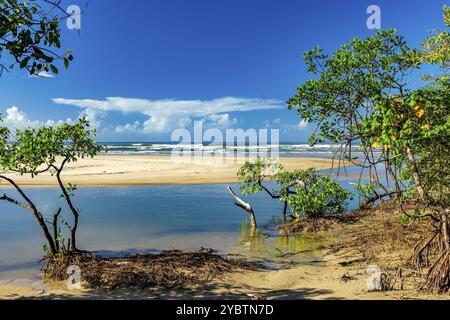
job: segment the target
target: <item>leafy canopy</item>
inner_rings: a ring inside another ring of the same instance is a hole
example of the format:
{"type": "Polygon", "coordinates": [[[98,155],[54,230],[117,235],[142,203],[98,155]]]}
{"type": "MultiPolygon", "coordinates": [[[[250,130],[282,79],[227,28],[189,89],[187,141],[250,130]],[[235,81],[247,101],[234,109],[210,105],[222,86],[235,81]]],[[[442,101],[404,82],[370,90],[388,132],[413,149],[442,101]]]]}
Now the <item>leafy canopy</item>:
{"type": "MultiPolygon", "coordinates": [[[[427,62],[434,64],[439,64],[442,68],[447,69],[447,73],[450,66],[450,34],[449,30],[450,26],[450,8],[446,5],[444,5],[443,10],[443,18],[447,29],[441,30],[437,29],[433,31],[433,36],[427,37],[423,43],[423,47],[425,48],[425,54],[424,56],[427,62]]],[[[449,80],[447,76],[446,81],[449,80]]]]}
{"type": "Polygon", "coordinates": [[[405,76],[420,66],[421,60],[417,51],[408,47],[403,37],[396,35],[395,29],[388,31],[380,31],[364,40],[356,38],[345,44],[331,55],[324,54],[322,49],[318,47],[304,54],[308,71],[316,75],[316,79],[309,80],[297,88],[297,94],[288,101],[289,110],[296,108],[300,118],[312,123],[316,123],[317,128],[310,138],[311,144],[329,141],[348,144],[361,139],[362,144],[367,142],[361,127],[361,122],[370,117],[373,107],[384,99],[389,99],[397,94],[403,96],[408,94],[405,76]]]}
{"type": "Polygon", "coordinates": [[[42,126],[38,128],[29,128],[22,130],[17,130],[14,137],[8,137],[0,138],[0,142],[5,141],[0,152],[0,167],[5,171],[14,171],[23,174],[30,174],[33,176],[51,169],[59,168],[66,163],[75,162],[80,158],[93,157],[102,150],[102,146],[97,145],[95,140],[91,138],[97,132],[89,129],[89,123],[84,117],[74,124],[69,124],[65,123],[54,127],[48,127],[42,126]]]}
{"type": "Polygon", "coordinates": [[[339,214],[343,213],[348,204],[348,201],[351,197],[351,193],[340,186],[338,182],[332,180],[330,176],[321,175],[314,169],[287,171],[278,163],[265,158],[258,158],[254,161],[245,163],[238,172],[238,178],[241,183],[241,190],[244,195],[253,194],[262,191],[269,193],[272,197],[286,203],[292,211],[298,218],[302,216],[319,216],[339,214]],[[276,190],[269,190],[266,183],[271,181],[275,182],[277,186],[276,190]]]}
{"type": "Polygon", "coordinates": [[[64,9],[60,7],[60,1],[52,0],[28,0],[24,1],[18,0],[0,0],[0,75],[5,70],[11,69],[14,65],[18,65],[21,69],[25,69],[32,75],[38,75],[42,71],[58,73],[57,61],[63,61],[66,70],[73,59],[72,52],[68,50],[61,50],[61,34],[60,23],[61,19],[68,16],[64,9]]]}
{"type": "Polygon", "coordinates": [[[315,169],[309,169],[307,170],[297,170],[293,172],[296,178],[304,182],[304,185],[296,184],[294,188],[294,194],[287,197],[287,202],[293,213],[297,215],[297,217],[302,216],[315,217],[319,216],[336,215],[342,214],[348,206],[348,202],[351,197],[351,193],[340,186],[338,182],[333,180],[329,175],[319,175],[315,169]]]}
{"type": "Polygon", "coordinates": [[[444,6],[445,30],[434,30],[433,35],[424,40],[422,48],[414,49],[410,48],[403,37],[396,34],[395,30],[380,31],[364,40],[356,38],[348,42],[330,55],[324,54],[322,49],[318,47],[305,53],[305,60],[309,70],[316,77],[299,86],[295,95],[288,101],[289,109],[297,109],[300,118],[316,125],[316,129],[310,138],[311,145],[322,142],[333,142],[341,145],[339,158],[354,160],[353,151],[362,151],[362,162],[353,162],[369,172],[369,180],[389,194],[389,181],[394,180],[396,194],[409,194],[411,188],[415,188],[417,197],[424,203],[448,206],[450,197],[450,155],[450,87],[448,70],[450,48],[449,44],[450,8],[444,6]],[[408,82],[412,74],[418,74],[424,64],[436,64],[442,71],[439,77],[427,77],[432,81],[418,89],[410,87],[408,82]],[[386,174],[386,187],[381,184],[377,171],[381,168],[386,174]]]}
{"type": "Polygon", "coordinates": [[[237,173],[238,178],[241,183],[241,192],[245,195],[256,193],[263,190],[262,182],[269,181],[275,177],[282,168],[280,164],[271,160],[272,159],[258,157],[253,162],[247,161],[240,167],[237,173]]]}

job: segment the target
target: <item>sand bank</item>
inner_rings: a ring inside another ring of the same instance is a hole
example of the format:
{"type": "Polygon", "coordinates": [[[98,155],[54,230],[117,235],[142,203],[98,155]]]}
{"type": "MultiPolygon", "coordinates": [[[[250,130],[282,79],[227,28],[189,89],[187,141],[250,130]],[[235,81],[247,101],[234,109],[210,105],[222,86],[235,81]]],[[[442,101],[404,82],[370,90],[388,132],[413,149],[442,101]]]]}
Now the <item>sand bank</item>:
{"type": "MultiPolygon", "coordinates": [[[[169,156],[98,156],[92,159],[82,159],[75,163],[68,164],[62,176],[65,182],[75,184],[79,186],[110,186],[135,185],[191,184],[228,183],[237,182],[236,172],[246,159],[240,158],[215,158],[211,157],[197,158],[173,158],[169,156]]],[[[332,167],[332,160],[328,159],[308,158],[280,158],[281,164],[287,169],[302,169],[309,168],[326,169],[332,167]]],[[[48,171],[32,179],[28,175],[21,176],[15,173],[8,173],[7,176],[12,177],[20,186],[32,186],[39,187],[56,185],[56,179],[48,171]]],[[[7,181],[0,180],[0,187],[8,187],[7,181]]]]}
{"type": "Polygon", "coordinates": [[[307,299],[321,300],[330,299],[372,300],[389,299],[448,299],[449,295],[431,295],[419,294],[414,291],[367,292],[367,275],[364,268],[350,272],[352,280],[346,281],[342,280],[344,274],[349,274],[349,270],[339,265],[338,261],[331,258],[327,261],[301,265],[279,270],[251,271],[239,272],[234,273],[220,281],[215,281],[198,287],[186,288],[182,290],[171,290],[156,288],[147,290],[133,289],[105,290],[101,291],[77,289],[69,290],[62,282],[50,287],[44,285],[42,288],[9,284],[0,284],[0,300],[7,299],[86,299],[90,300],[129,299],[147,300],[160,299],[245,299],[249,300],[253,297],[263,297],[270,300],[275,299],[286,299],[290,300],[307,299]]]}
{"type": "Polygon", "coordinates": [[[340,279],[344,271],[338,265],[322,263],[317,265],[307,265],[281,270],[259,271],[247,271],[243,273],[234,273],[222,281],[213,282],[206,285],[188,290],[140,290],[126,289],[106,291],[68,290],[62,283],[49,289],[45,287],[41,288],[8,284],[0,285],[0,299],[17,299],[21,298],[42,299],[194,299],[251,299],[249,295],[258,295],[270,299],[372,299],[389,298],[384,295],[376,294],[366,294],[365,289],[365,279],[364,275],[357,281],[343,283],[340,279]]]}

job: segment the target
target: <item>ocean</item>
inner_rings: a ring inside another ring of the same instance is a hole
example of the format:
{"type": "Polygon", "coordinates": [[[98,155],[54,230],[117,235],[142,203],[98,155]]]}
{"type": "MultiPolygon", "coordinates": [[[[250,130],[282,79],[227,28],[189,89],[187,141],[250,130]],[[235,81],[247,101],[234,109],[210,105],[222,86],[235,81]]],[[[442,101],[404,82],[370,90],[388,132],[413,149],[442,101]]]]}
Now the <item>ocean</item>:
{"type": "MultiPolygon", "coordinates": [[[[241,145],[230,146],[210,144],[203,144],[181,145],[176,143],[160,142],[99,142],[99,144],[105,146],[108,150],[107,154],[112,155],[133,155],[166,156],[171,155],[172,152],[182,151],[201,153],[205,156],[211,156],[224,155],[231,156],[239,153],[245,155],[249,154],[258,155],[258,151],[262,153],[272,150],[270,145],[265,146],[241,145]]],[[[339,149],[339,145],[331,144],[320,144],[313,146],[306,143],[283,143],[278,146],[278,152],[280,157],[332,157],[339,149]]]]}

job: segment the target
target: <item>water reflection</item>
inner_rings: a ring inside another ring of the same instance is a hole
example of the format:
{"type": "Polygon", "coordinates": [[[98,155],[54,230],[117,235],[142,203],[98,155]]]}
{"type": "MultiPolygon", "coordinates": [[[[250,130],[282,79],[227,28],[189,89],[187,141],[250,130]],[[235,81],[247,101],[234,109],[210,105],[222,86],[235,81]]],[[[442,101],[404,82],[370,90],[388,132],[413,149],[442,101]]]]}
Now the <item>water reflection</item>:
{"type": "Polygon", "coordinates": [[[245,219],[241,225],[241,232],[238,238],[238,253],[250,258],[263,259],[284,259],[289,258],[290,260],[298,262],[314,260],[320,257],[319,250],[321,246],[334,240],[334,236],[330,235],[317,235],[299,234],[291,235],[283,234],[273,230],[267,229],[253,229],[249,227],[245,219]]]}

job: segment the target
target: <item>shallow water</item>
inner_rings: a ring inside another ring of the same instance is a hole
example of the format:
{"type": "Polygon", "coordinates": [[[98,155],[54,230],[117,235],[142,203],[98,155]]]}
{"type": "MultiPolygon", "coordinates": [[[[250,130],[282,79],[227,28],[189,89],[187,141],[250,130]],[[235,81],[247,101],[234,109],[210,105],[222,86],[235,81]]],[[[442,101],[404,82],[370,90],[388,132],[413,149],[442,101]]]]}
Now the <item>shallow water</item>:
{"type": "MultiPolygon", "coordinates": [[[[212,248],[222,253],[235,253],[257,258],[274,257],[281,256],[287,252],[309,251],[316,248],[319,242],[315,239],[292,237],[278,237],[271,225],[274,217],[281,218],[282,204],[262,193],[246,197],[254,208],[260,228],[256,237],[249,241],[248,232],[244,226],[247,215],[243,210],[235,206],[224,184],[211,185],[142,186],[120,187],[84,188],[76,191],[75,202],[81,213],[78,238],[78,248],[99,251],[105,255],[115,255],[142,251],[151,252],[167,249],[197,250],[201,248],[212,248]]],[[[0,203],[0,280],[22,277],[28,278],[38,276],[39,267],[37,263],[43,254],[42,246],[45,242],[33,217],[29,211],[6,203],[0,203]]],[[[49,218],[59,205],[64,208],[64,203],[58,199],[59,191],[53,187],[49,189],[31,189],[25,190],[49,218]]],[[[6,193],[11,196],[15,196],[14,190],[6,189],[6,193]]],[[[351,188],[347,181],[342,181],[346,188],[351,188]]],[[[233,187],[237,192],[240,187],[234,183],[233,187]]]]}

